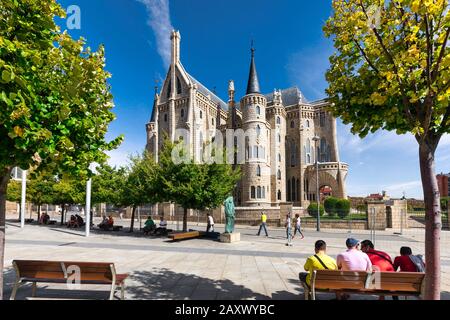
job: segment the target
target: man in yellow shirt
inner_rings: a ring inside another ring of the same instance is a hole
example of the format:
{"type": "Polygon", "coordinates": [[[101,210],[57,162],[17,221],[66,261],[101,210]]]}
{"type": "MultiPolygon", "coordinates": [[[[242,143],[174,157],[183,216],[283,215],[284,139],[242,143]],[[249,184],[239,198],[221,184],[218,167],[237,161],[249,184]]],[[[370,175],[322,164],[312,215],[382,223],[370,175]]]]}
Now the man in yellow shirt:
{"type": "Polygon", "coordinates": [[[307,260],[304,266],[305,272],[301,272],[299,275],[301,283],[305,290],[305,296],[309,296],[310,282],[312,273],[316,270],[322,270],[326,269],[331,270],[337,270],[337,265],[335,259],[331,258],[330,256],[326,255],[326,242],[322,240],[318,240],[315,244],[315,255],[310,256],[307,260]]]}
{"type": "Polygon", "coordinates": [[[261,232],[262,229],[264,229],[264,230],[267,238],[268,236],[268,234],[266,226],[267,219],[267,215],[263,212],[261,212],[261,222],[259,230],[257,236],[259,236],[261,232]]]}

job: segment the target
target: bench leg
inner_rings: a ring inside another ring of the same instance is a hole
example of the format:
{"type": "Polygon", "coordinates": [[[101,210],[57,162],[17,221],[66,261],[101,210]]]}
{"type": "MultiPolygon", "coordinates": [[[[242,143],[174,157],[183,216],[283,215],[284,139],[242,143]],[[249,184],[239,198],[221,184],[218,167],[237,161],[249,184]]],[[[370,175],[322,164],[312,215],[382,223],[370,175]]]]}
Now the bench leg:
{"type": "Polygon", "coordinates": [[[10,300],[15,300],[16,295],[18,290],[21,285],[21,282],[20,281],[16,281],[13,288],[10,298],[10,300]]]}
{"type": "Polygon", "coordinates": [[[121,300],[125,300],[125,282],[122,282],[121,287],[121,300]]]}
{"type": "Polygon", "coordinates": [[[112,284],[110,294],[109,300],[114,300],[115,286],[116,288],[115,284],[112,284]]]}
{"type": "Polygon", "coordinates": [[[34,282],[32,284],[32,297],[35,297],[36,295],[37,284],[38,283],[34,282]]]}

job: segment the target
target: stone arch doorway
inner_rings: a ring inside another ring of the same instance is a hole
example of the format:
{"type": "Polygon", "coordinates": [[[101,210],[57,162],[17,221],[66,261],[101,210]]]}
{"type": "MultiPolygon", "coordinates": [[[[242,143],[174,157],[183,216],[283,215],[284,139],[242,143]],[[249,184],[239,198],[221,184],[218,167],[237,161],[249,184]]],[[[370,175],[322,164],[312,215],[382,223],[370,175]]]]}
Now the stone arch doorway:
{"type": "Polygon", "coordinates": [[[327,185],[322,185],[319,189],[321,199],[326,199],[324,198],[329,197],[333,196],[333,188],[331,186],[327,185]]]}
{"type": "MultiPolygon", "coordinates": [[[[334,176],[329,173],[325,171],[319,171],[319,191],[322,200],[325,194],[329,194],[333,196],[338,198],[342,197],[342,191],[337,182],[334,176]]],[[[307,175],[309,195],[308,199],[314,201],[315,201],[316,197],[317,183],[316,175],[314,171],[310,171],[308,177],[307,175]]]]}

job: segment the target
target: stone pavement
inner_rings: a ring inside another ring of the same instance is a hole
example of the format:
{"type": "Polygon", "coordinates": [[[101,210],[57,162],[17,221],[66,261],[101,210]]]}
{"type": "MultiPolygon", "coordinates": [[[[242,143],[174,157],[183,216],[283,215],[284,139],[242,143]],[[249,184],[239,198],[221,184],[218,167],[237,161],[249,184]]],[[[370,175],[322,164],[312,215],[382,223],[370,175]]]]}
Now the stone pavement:
{"type": "MultiPolygon", "coordinates": [[[[313,251],[313,245],[316,240],[323,239],[328,243],[328,252],[332,257],[344,250],[344,243],[349,234],[346,230],[324,230],[319,233],[312,230],[305,230],[305,239],[295,238],[293,247],[286,247],[285,233],[283,228],[269,228],[269,237],[256,237],[257,227],[237,227],[237,232],[241,232],[241,239],[240,243],[226,244],[206,239],[197,239],[173,243],[166,238],[144,237],[139,230],[132,234],[125,231],[113,232],[91,231],[91,237],[85,238],[82,231],[76,231],[57,226],[47,226],[27,225],[22,231],[14,220],[7,222],[5,298],[9,297],[14,279],[14,272],[11,265],[13,259],[30,259],[114,262],[118,273],[130,273],[130,278],[127,282],[126,299],[133,299],[255,299],[259,300],[272,299],[303,299],[303,292],[298,280],[298,273],[302,271],[305,260],[313,251]]],[[[96,299],[106,299],[108,295],[108,286],[82,286],[82,290],[72,291],[63,285],[39,284],[37,293],[38,297],[55,298],[96,299]]],[[[402,245],[412,246],[414,253],[423,253],[423,231],[408,231],[399,236],[388,231],[377,233],[376,247],[395,256],[402,245]]],[[[450,238],[448,232],[444,232],[442,239],[442,298],[450,300],[450,238]]],[[[19,288],[17,299],[24,299],[31,295],[31,285],[19,288]]],[[[364,231],[354,231],[351,235],[361,240],[369,238],[369,233],[364,231]]],[[[204,224],[189,224],[190,228],[201,230],[205,228],[204,224]]],[[[319,294],[317,299],[331,299],[334,295],[326,294],[319,294]]],[[[353,299],[378,299],[372,296],[354,296],[353,299]]],[[[216,226],[216,231],[223,232],[223,226],[216,226]]],[[[130,221],[118,221],[126,226],[130,221]]],[[[169,228],[176,229],[176,225],[169,224],[169,228]]]]}

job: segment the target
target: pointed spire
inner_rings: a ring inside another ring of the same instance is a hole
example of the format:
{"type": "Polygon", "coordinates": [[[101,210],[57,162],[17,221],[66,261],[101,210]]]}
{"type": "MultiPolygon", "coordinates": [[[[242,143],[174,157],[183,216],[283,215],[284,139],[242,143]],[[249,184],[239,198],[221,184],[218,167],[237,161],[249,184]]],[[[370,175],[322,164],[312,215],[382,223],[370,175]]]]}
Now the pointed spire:
{"type": "Polygon", "coordinates": [[[158,85],[159,80],[155,80],[155,85],[154,90],[155,88],[154,100],[153,107],[152,111],[151,118],[150,122],[155,122],[156,120],[156,111],[159,98],[158,95],[159,86],[158,85]]]}
{"type": "Polygon", "coordinates": [[[260,88],[257,74],[254,56],[255,50],[253,46],[253,42],[252,40],[251,53],[251,63],[250,68],[249,77],[246,94],[259,93],[260,93],[260,88]]]}

